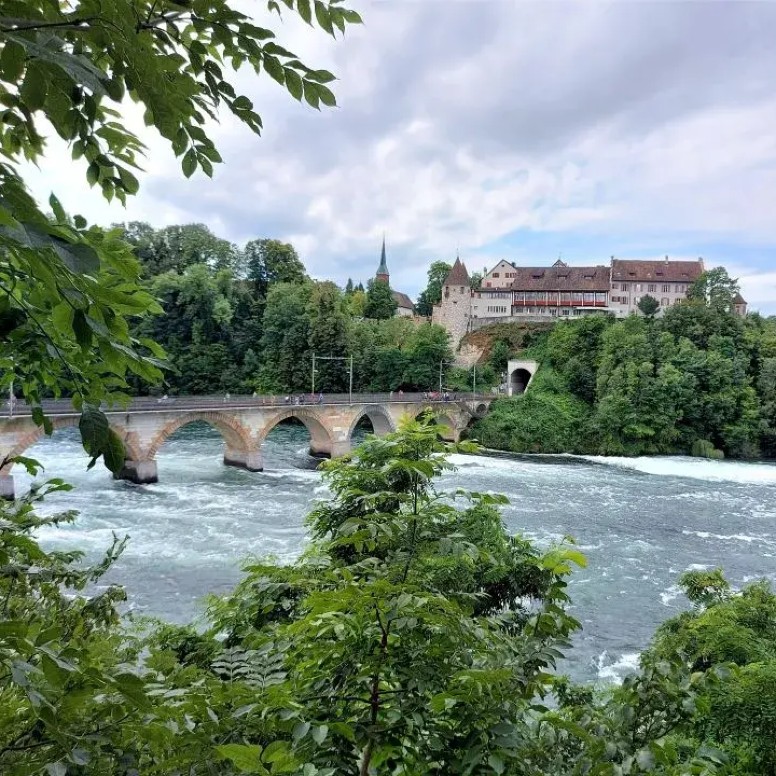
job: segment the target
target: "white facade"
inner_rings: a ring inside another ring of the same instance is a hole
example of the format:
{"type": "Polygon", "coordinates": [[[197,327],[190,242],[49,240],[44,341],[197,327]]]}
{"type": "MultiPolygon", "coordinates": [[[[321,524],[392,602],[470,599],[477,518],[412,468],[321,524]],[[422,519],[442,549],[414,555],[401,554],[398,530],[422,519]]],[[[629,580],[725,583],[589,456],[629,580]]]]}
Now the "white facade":
{"type": "Polygon", "coordinates": [[[510,317],[512,314],[512,303],[513,293],[510,289],[506,288],[501,290],[482,289],[478,291],[473,292],[471,300],[471,318],[489,318],[510,317]]]}
{"type": "Polygon", "coordinates": [[[515,266],[506,260],[502,260],[488,272],[484,275],[481,286],[482,290],[491,289],[509,289],[516,275],[515,266]]]}
{"type": "Polygon", "coordinates": [[[626,317],[630,314],[639,312],[638,305],[642,297],[650,295],[660,303],[659,313],[685,299],[691,283],[687,282],[660,282],[626,281],[621,282],[613,281],[609,299],[610,310],[618,317],[626,317]]]}

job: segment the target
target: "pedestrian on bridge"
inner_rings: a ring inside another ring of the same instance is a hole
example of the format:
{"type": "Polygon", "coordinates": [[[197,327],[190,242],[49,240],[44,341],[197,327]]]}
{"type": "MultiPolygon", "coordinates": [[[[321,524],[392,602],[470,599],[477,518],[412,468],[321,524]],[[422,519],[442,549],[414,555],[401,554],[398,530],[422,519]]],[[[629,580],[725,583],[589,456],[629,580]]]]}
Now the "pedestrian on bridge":
{"type": "Polygon", "coordinates": [[[321,391],[318,397],[318,402],[316,402],[320,405],[323,404],[324,399],[324,395],[321,391]]]}

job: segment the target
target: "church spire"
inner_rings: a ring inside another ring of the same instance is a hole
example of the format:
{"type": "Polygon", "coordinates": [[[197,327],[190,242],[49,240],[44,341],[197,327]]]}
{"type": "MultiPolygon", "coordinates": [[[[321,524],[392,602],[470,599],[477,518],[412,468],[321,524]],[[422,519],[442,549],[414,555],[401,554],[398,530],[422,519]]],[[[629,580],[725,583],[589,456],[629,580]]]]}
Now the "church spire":
{"type": "Polygon", "coordinates": [[[376,279],[389,283],[389,272],[387,266],[386,255],[385,236],[383,235],[380,263],[376,275],[376,279]]]}

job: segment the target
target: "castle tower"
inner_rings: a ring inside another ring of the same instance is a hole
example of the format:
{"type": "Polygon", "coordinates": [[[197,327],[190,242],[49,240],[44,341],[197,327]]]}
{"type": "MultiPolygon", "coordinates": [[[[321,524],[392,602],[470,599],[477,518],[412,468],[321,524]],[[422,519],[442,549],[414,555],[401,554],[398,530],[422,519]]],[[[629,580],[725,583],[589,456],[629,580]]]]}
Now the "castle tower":
{"type": "Polygon", "coordinates": [[[389,272],[387,267],[386,254],[385,237],[383,236],[381,255],[380,263],[376,274],[376,278],[378,281],[382,281],[389,285],[389,272]]]}
{"type": "Polygon", "coordinates": [[[456,261],[443,283],[441,302],[433,307],[432,322],[440,325],[446,329],[450,335],[452,347],[456,350],[460,342],[469,329],[471,314],[471,304],[472,292],[470,286],[470,279],[467,269],[460,259],[456,257],[456,261]]]}

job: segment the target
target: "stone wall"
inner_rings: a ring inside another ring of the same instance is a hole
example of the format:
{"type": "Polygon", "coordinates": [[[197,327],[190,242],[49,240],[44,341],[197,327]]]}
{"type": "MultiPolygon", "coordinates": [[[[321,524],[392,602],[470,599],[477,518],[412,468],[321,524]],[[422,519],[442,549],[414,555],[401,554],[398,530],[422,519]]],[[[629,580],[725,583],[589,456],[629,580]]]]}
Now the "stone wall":
{"type": "Polygon", "coordinates": [[[471,291],[469,287],[445,286],[441,302],[433,307],[432,322],[441,326],[447,330],[451,337],[451,345],[453,350],[457,350],[459,344],[468,331],[471,318],[471,291]]]}

